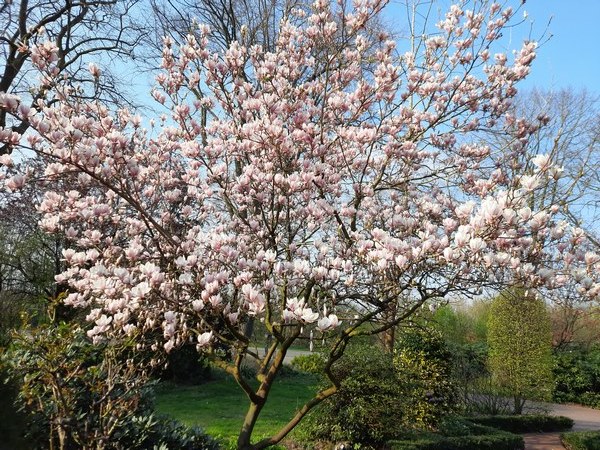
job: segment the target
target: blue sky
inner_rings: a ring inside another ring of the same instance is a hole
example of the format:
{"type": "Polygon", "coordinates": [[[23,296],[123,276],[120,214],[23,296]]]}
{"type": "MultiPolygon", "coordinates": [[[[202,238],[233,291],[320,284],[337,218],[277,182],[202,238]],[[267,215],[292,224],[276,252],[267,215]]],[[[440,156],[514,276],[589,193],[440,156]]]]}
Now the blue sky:
{"type": "MultiPolygon", "coordinates": [[[[523,21],[506,31],[497,49],[509,52],[520,47],[523,40],[532,39],[543,43],[538,50],[538,55],[529,78],[519,85],[525,89],[536,87],[552,90],[565,88],[586,89],[600,94],[600,0],[528,0],[520,7],[521,0],[505,0],[507,4],[519,9],[515,19],[523,21]],[[523,17],[526,10],[527,18],[523,17]]],[[[384,24],[396,32],[406,33],[406,1],[410,3],[414,0],[391,0],[384,16],[384,24]]],[[[443,15],[453,0],[438,0],[433,6],[431,24],[437,22],[436,14],[443,15]]],[[[423,14],[427,11],[428,0],[421,0],[423,14]]]]}
{"type": "MultiPolygon", "coordinates": [[[[571,87],[578,89],[583,88],[600,93],[600,0],[528,0],[523,8],[528,12],[527,23],[533,21],[533,38],[544,32],[551,17],[547,33],[553,36],[540,48],[529,79],[522,84],[526,87],[542,87],[548,89],[557,89],[571,87]]],[[[530,27],[525,23],[519,28],[527,34],[530,27]]]]}

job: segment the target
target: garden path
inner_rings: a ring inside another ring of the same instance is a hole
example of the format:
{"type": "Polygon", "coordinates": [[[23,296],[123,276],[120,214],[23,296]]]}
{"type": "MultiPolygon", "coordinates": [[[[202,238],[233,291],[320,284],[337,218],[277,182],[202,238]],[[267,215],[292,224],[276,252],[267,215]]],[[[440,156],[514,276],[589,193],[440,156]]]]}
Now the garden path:
{"type": "MultiPolygon", "coordinates": [[[[534,405],[549,411],[553,415],[559,415],[569,417],[575,421],[573,431],[581,431],[600,430],[600,410],[577,405],[542,403],[534,405]]],[[[562,450],[565,448],[561,443],[559,433],[531,433],[524,435],[525,445],[525,450],[562,450]]]]}

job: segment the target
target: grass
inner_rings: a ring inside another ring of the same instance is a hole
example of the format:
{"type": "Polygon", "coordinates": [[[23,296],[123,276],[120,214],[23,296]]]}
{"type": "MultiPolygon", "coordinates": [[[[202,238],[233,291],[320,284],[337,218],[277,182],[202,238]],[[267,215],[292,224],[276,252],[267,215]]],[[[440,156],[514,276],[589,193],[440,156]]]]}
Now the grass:
{"type": "MultiPolygon", "coordinates": [[[[199,425],[210,435],[221,439],[227,444],[235,443],[248,406],[248,400],[234,380],[229,377],[219,374],[216,380],[197,386],[179,386],[172,384],[160,385],[156,393],[156,412],[170,416],[188,425],[199,425]]],[[[313,376],[303,374],[284,377],[275,382],[266,405],[261,413],[253,434],[253,441],[272,435],[288,422],[295,412],[315,393],[317,381],[313,376]]]]}
{"type": "Polygon", "coordinates": [[[600,450],[600,431],[587,431],[583,432],[571,432],[563,433],[560,435],[563,445],[569,450],[600,450]]]}

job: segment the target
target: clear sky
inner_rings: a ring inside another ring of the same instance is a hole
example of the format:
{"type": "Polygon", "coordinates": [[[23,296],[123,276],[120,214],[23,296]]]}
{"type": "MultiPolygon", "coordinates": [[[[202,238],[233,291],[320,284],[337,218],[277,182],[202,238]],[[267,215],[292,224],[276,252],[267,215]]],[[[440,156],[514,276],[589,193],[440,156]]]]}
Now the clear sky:
{"type": "MultiPolygon", "coordinates": [[[[600,0],[527,0],[523,8],[528,12],[527,23],[533,22],[533,38],[537,37],[548,28],[547,34],[552,37],[540,48],[529,79],[522,84],[527,87],[535,86],[550,89],[557,89],[569,87],[586,89],[600,93],[600,0]]],[[[519,28],[528,33],[530,26],[524,22],[519,28]]]]}

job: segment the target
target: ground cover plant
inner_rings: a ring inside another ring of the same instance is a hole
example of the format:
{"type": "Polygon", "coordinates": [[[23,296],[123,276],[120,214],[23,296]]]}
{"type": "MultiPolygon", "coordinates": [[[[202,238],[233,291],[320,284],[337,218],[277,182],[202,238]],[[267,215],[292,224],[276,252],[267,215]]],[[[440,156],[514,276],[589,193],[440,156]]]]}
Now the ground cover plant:
{"type": "MultiPolygon", "coordinates": [[[[384,0],[358,0],[352,5],[319,0],[283,14],[272,46],[250,45],[242,36],[223,47],[211,44],[210,28],[195,24],[179,47],[168,37],[164,42],[162,68],[151,94],[165,115],[143,117],[125,108],[116,110],[95,97],[89,102],[81,85],[63,76],[59,66],[63,61],[57,42],[34,40],[19,47],[40,73],[39,101],[32,105],[15,94],[0,93],[0,109],[12,124],[27,123],[27,133],[8,125],[0,130],[3,147],[0,176],[4,191],[18,202],[25,186],[36,188],[40,228],[61,237],[56,287],[62,287],[65,306],[81,308],[89,325],[84,334],[94,343],[127,342],[138,352],[160,352],[191,343],[234,378],[248,401],[237,442],[238,449],[262,449],[280,442],[319,404],[341,392],[343,380],[333,370],[351,341],[360,336],[387,333],[422,309],[452,295],[471,295],[512,284],[529,289],[558,288],[572,278],[582,294],[594,299],[600,292],[596,279],[600,257],[583,246],[584,232],[556,218],[560,208],[550,203],[531,209],[532,200],[562,175],[549,154],[528,155],[528,143],[548,119],[542,115],[529,122],[513,114],[512,102],[536,55],[536,42],[524,41],[513,55],[504,52],[503,30],[519,20],[509,6],[479,0],[451,6],[430,31],[421,10],[415,12],[416,26],[407,40],[396,42],[375,28],[384,0]],[[326,347],[323,371],[328,383],[292,413],[278,431],[258,440],[254,435],[292,344],[313,335],[326,347]],[[266,352],[256,352],[253,323],[260,322],[268,333],[266,352]],[[502,142],[490,146],[482,138],[486,133],[503,136],[502,142]]],[[[91,63],[88,75],[100,83],[103,71],[91,63]]]]}

